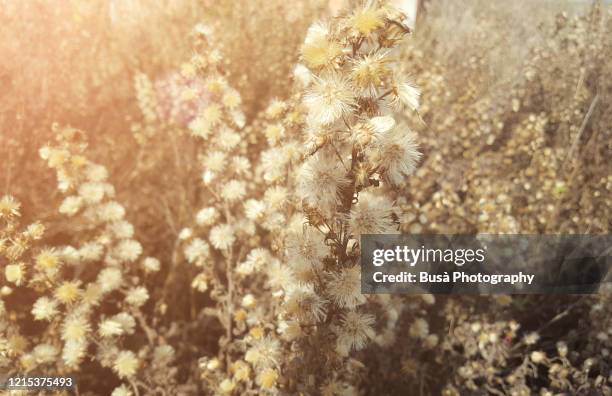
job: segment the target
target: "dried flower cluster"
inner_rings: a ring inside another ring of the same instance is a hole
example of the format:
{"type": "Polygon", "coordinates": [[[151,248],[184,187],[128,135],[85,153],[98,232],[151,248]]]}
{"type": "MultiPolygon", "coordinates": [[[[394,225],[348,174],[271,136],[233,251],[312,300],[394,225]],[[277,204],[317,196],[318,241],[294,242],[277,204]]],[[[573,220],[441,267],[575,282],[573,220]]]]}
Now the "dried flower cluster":
{"type": "MultiPolygon", "coordinates": [[[[601,57],[610,51],[609,37],[612,28],[609,9],[596,7],[587,15],[570,17],[560,14],[533,32],[535,44],[525,50],[522,43],[514,44],[525,54],[517,68],[498,68],[493,82],[488,74],[495,56],[481,47],[503,40],[516,27],[498,22],[499,28],[493,31],[489,26],[504,14],[504,8],[495,13],[484,13],[474,18],[472,28],[458,27],[468,32],[457,32],[457,26],[434,29],[436,36],[462,35],[466,38],[490,36],[488,40],[478,40],[461,48],[468,54],[450,76],[447,65],[456,59],[443,52],[445,42],[440,39],[440,48],[408,50],[405,54],[407,68],[422,70],[417,81],[428,95],[424,97],[421,114],[428,124],[420,133],[425,158],[415,177],[408,180],[404,217],[406,231],[538,233],[607,233],[610,228],[610,168],[605,158],[610,153],[609,106],[605,99],[610,89],[608,81],[601,79],[610,71],[610,62],[601,57]]],[[[425,33],[422,41],[434,40],[425,33]]],[[[480,8],[488,5],[476,2],[480,8]]],[[[444,20],[432,22],[441,25],[444,20]]]]}
{"type": "Polygon", "coordinates": [[[543,334],[550,334],[575,307],[576,302],[534,331],[525,331],[516,320],[469,313],[455,303],[446,305],[446,317],[457,323],[442,345],[443,355],[457,366],[452,383],[443,390],[444,395],[458,395],[485,389],[488,394],[530,395],[537,389],[540,395],[573,394],[609,394],[611,390],[609,374],[610,345],[609,312],[607,318],[604,306],[609,299],[609,290],[602,297],[595,299],[595,305],[589,309],[584,307],[584,314],[592,320],[597,320],[595,326],[578,326],[558,341],[543,339],[543,334]],[[588,345],[585,351],[582,345],[588,345]]]}
{"type": "Polygon", "coordinates": [[[152,328],[153,323],[145,315],[149,294],[146,284],[147,274],[157,272],[161,265],[156,258],[143,256],[143,247],[134,237],[134,227],[125,217],[125,208],[115,200],[115,189],[109,182],[106,168],[89,160],[84,152],[87,146],[84,133],[73,128],[54,126],[57,144],[41,147],[40,155],[57,174],[57,189],[65,196],[58,210],[61,216],[56,225],[69,218],[69,235],[64,236],[65,243],[48,246],[40,244],[46,228],[39,223],[32,224],[21,231],[19,227],[19,203],[9,196],[2,198],[2,254],[9,261],[4,268],[5,284],[2,291],[10,306],[3,305],[3,368],[13,374],[36,371],[41,373],[62,374],[78,373],[86,361],[95,360],[100,366],[110,368],[125,384],[118,387],[129,394],[131,389],[166,389],[173,384],[173,370],[167,368],[174,358],[174,348],[164,343],[152,328]],[[139,336],[141,342],[131,343],[135,350],[124,347],[125,340],[139,336]],[[30,310],[15,309],[27,304],[30,310]]]}
{"type": "Polygon", "coordinates": [[[406,125],[397,124],[393,114],[402,110],[417,111],[420,92],[406,76],[398,74],[395,62],[398,46],[409,32],[401,13],[388,5],[369,2],[338,16],[331,24],[318,22],[309,28],[301,50],[301,62],[293,69],[296,92],[289,100],[273,100],[262,114],[260,124],[253,127],[262,131],[270,148],[263,152],[260,170],[262,179],[271,185],[264,195],[265,220],[280,219],[270,230],[277,235],[274,242],[280,265],[268,268],[269,283],[275,295],[281,297],[280,317],[283,321],[280,330],[284,342],[293,342],[296,348],[286,368],[290,378],[303,377],[293,385],[297,391],[313,394],[354,394],[359,375],[359,363],[353,352],[363,350],[372,340],[389,345],[395,340],[394,325],[403,306],[401,301],[392,302],[387,298],[367,298],[360,292],[360,270],[358,264],[360,234],[397,232],[399,224],[396,207],[385,191],[401,182],[412,173],[419,158],[414,135],[406,125]],[[284,196],[275,203],[265,201],[281,192],[284,196]]]}

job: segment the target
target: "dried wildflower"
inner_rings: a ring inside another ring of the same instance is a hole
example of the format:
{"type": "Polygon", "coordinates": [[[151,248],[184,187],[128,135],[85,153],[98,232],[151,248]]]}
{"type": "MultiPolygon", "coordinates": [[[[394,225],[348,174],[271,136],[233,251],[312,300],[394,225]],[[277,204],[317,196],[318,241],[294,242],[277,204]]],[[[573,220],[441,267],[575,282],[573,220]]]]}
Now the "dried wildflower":
{"type": "Polygon", "coordinates": [[[310,83],[312,80],[312,75],[308,68],[301,64],[297,64],[294,69],[293,71],[293,75],[294,79],[300,83],[303,87],[307,87],[310,83]]]}
{"type": "Polygon", "coordinates": [[[131,239],[134,235],[134,228],[132,224],[124,220],[124,221],[115,222],[110,225],[110,230],[114,235],[118,239],[131,239]]]}
{"type": "Polygon", "coordinates": [[[100,323],[98,331],[99,335],[104,338],[109,337],[114,337],[123,334],[123,328],[120,323],[115,320],[107,319],[100,323]]]}
{"type": "Polygon", "coordinates": [[[265,136],[268,141],[268,144],[272,146],[278,144],[285,134],[285,127],[281,124],[271,124],[273,125],[268,125],[264,131],[265,136]]]}
{"type": "Polygon", "coordinates": [[[123,276],[121,272],[118,268],[105,268],[99,273],[97,278],[97,282],[100,286],[102,291],[105,293],[115,290],[121,286],[123,280],[123,276]]]}
{"type": "Polygon", "coordinates": [[[118,387],[115,388],[111,394],[111,396],[133,396],[133,394],[131,390],[124,384],[123,384],[118,387]]]}
{"type": "Polygon", "coordinates": [[[361,292],[361,271],[359,266],[354,266],[347,269],[343,269],[336,273],[331,273],[328,288],[328,293],[330,296],[332,301],[342,308],[353,309],[366,301],[365,296],[361,292]]]}
{"type": "Polygon", "coordinates": [[[300,286],[292,289],[289,294],[285,303],[286,311],[295,317],[300,320],[318,322],[323,320],[326,315],[326,301],[314,292],[311,288],[304,286],[300,286]]]}
{"type": "Polygon", "coordinates": [[[160,270],[160,264],[159,260],[153,257],[147,257],[143,260],[142,264],[146,272],[153,273],[151,272],[156,272],[160,270]]]}
{"type": "Polygon", "coordinates": [[[80,185],[78,191],[79,197],[89,204],[93,204],[100,203],[104,197],[105,193],[105,185],[101,183],[85,183],[80,185]]]}
{"type": "Polygon", "coordinates": [[[530,357],[531,361],[537,364],[542,363],[547,359],[547,358],[545,353],[541,351],[535,351],[531,353],[530,357]]]}
{"type": "Polygon", "coordinates": [[[354,94],[347,79],[336,73],[331,72],[321,77],[317,77],[305,97],[304,102],[309,111],[309,121],[315,125],[327,125],[334,122],[350,112],[352,107],[355,103],[355,99],[354,94]]]}
{"type": "Polygon", "coordinates": [[[239,322],[237,323],[244,322],[247,318],[248,314],[247,314],[246,310],[242,309],[239,309],[235,311],[233,316],[234,320],[234,321],[239,322]]]}
{"type": "Polygon", "coordinates": [[[222,114],[222,110],[218,104],[213,103],[204,109],[201,116],[207,123],[209,127],[214,127],[218,125],[221,121],[222,114]]]}
{"type": "Polygon", "coordinates": [[[235,156],[232,160],[232,166],[235,173],[239,175],[244,176],[248,175],[250,171],[252,165],[248,158],[241,156],[235,156]]]}
{"type": "Polygon", "coordinates": [[[104,166],[90,163],[85,171],[85,176],[89,182],[98,183],[104,182],[108,177],[108,171],[104,166]]]}
{"type": "Polygon", "coordinates": [[[209,280],[207,275],[204,273],[200,273],[192,280],[191,287],[199,291],[199,292],[203,292],[207,291],[209,286],[208,285],[209,280]]]}
{"type": "Polygon", "coordinates": [[[222,150],[229,151],[235,148],[242,141],[241,135],[236,132],[232,129],[228,128],[223,128],[218,134],[217,144],[222,150]]]}
{"type": "Polygon", "coordinates": [[[257,248],[250,251],[247,256],[246,260],[237,267],[237,272],[244,275],[247,275],[260,270],[271,261],[272,258],[269,252],[265,249],[261,248],[257,248]]]}
{"type": "Polygon", "coordinates": [[[250,379],[251,370],[250,366],[242,360],[238,360],[231,365],[231,370],[234,374],[233,378],[237,381],[246,381],[250,379]]]}
{"type": "Polygon", "coordinates": [[[425,338],[424,343],[425,348],[430,349],[432,349],[436,347],[439,343],[439,337],[435,334],[430,334],[425,338]]]}
{"type": "Polygon", "coordinates": [[[82,304],[86,306],[95,306],[99,305],[103,296],[102,288],[96,283],[89,283],[85,288],[82,294],[81,299],[82,304]]]}
{"type": "Polygon", "coordinates": [[[138,241],[130,239],[126,239],[121,241],[116,247],[115,252],[116,256],[121,260],[129,262],[135,262],[142,253],[142,246],[138,241]]]}
{"type": "Polygon", "coordinates": [[[411,325],[409,331],[411,336],[416,338],[425,339],[429,334],[429,326],[427,321],[422,318],[417,318],[411,325]]]}
{"type": "Polygon", "coordinates": [[[349,218],[349,232],[356,238],[363,234],[379,234],[392,233],[395,228],[395,222],[392,217],[394,210],[392,203],[386,197],[374,195],[368,192],[364,192],[359,195],[359,200],[350,211],[349,218]]]}
{"type": "Polygon", "coordinates": [[[227,154],[221,151],[210,151],[206,156],[203,161],[204,168],[209,171],[217,173],[222,171],[225,166],[226,158],[227,154]]]}
{"type": "Polygon", "coordinates": [[[228,224],[224,224],[213,227],[210,232],[210,241],[213,246],[217,249],[226,249],[233,244],[235,240],[235,236],[234,231],[232,226],[228,224]]]}
{"type": "Polygon", "coordinates": [[[250,293],[248,294],[247,294],[242,298],[241,305],[245,308],[253,308],[256,304],[256,300],[252,293],[251,295],[250,293]]]}
{"type": "Polygon", "coordinates": [[[231,380],[227,378],[226,377],[219,385],[219,390],[224,394],[228,394],[232,393],[236,386],[236,384],[231,380]]]}
{"type": "Polygon", "coordinates": [[[270,367],[278,365],[281,351],[279,341],[270,337],[265,337],[259,340],[255,340],[251,348],[249,348],[245,354],[245,360],[256,367],[270,367]]]}
{"type": "Polygon", "coordinates": [[[40,344],[33,348],[32,353],[37,364],[44,364],[53,362],[56,358],[60,351],[54,346],[49,344],[40,344]]]}
{"type": "Polygon", "coordinates": [[[86,338],[89,333],[91,328],[89,323],[86,317],[75,312],[70,315],[66,317],[62,324],[61,331],[61,338],[65,341],[70,341],[82,343],[86,341],[86,338]]]}
{"type": "Polygon", "coordinates": [[[181,240],[186,240],[190,239],[193,235],[194,234],[193,229],[187,227],[182,229],[181,229],[178,235],[178,239],[181,240]]]}
{"type": "Polygon", "coordinates": [[[352,349],[359,350],[363,348],[368,340],[373,338],[375,334],[372,326],[375,322],[375,318],[371,315],[367,314],[362,314],[355,311],[349,311],[341,318],[341,326],[339,330],[337,347],[339,351],[346,353],[350,352],[352,349]]]}
{"type": "Polygon", "coordinates": [[[394,185],[401,184],[405,177],[410,175],[414,172],[417,162],[421,156],[417,149],[413,134],[409,131],[396,128],[391,132],[385,135],[385,138],[380,141],[379,151],[372,156],[372,161],[379,164],[385,178],[388,182],[394,185]]]}
{"type": "Polygon", "coordinates": [[[264,202],[253,199],[251,199],[246,201],[244,205],[245,207],[245,214],[249,219],[254,220],[258,220],[262,218],[267,208],[264,202]]]}
{"type": "Polygon", "coordinates": [[[13,197],[9,195],[4,195],[0,200],[0,218],[6,218],[15,217],[20,215],[20,203],[16,201],[13,197]]]}
{"type": "Polygon", "coordinates": [[[276,290],[283,289],[287,288],[295,282],[291,273],[288,269],[277,260],[274,261],[266,267],[267,275],[268,279],[267,282],[269,286],[272,290],[276,290]]]}
{"type": "Polygon", "coordinates": [[[79,248],[78,253],[81,259],[86,262],[97,261],[101,259],[103,254],[104,250],[103,246],[95,242],[87,242],[79,248]]]}
{"type": "Polygon", "coordinates": [[[139,368],[140,362],[136,355],[131,351],[121,351],[117,356],[113,364],[113,369],[117,374],[121,378],[129,378],[134,376],[139,368]]]}
{"type": "Polygon", "coordinates": [[[259,326],[255,326],[257,327],[254,327],[249,330],[249,334],[253,339],[257,340],[262,339],[264,335],[264,330],[259,326]]]}
{"type": "Polygon", "coordinates": [[[386,53],[375,53],[377,54],[367,55],[362,58],[354,61],[351,73],[351,78],[357,88],[358,88],[366,95],[375,94],[378,88],[382,87],[392,71],[388,67],[388,58],[386,53]]]}
{"type": "Polygon", "coordinates": [[[83,206],[83,199],[79,196],[69,196],[65,198],[60,206],[59,211],[62,214],[69,216],[74,216],[83,206]]]}
{"type": "Polygon", "coordinates": [[[313,68],[318,68],[331,66],[334,60],[340,55],[342,50],[338,43],[330,36],[329,28],[325,25],[321,23],[316,23],[311,26],[308,31],[302,49],[302,56],[307,65],[313,68]]]}
{"type": "Polygon", "coordinates": [[[222,100],[223,105],[230,109],[234,109],[236,108],[241,104],[242,100],[239,93],[232,89],[228,89],[224,94],[222,100]]]}
{"type": "Polygon", "coordinates": [[[355,9],[349,18],[347,22],[348,27],[351,29],[352,34],[356,35],[367,36],[383,25],[384,21],[384,11],[381,9],[376,7],[374,1],[369,1],[362,7],[355,9]]]}
{"type": "Polygon", "coordinates": [[[258,384],[264,389],[270,389],[275,388],[279,375],[276,369],[270,368],[266,368],[258,375],[257,380],[258,384]]]}
{"type": "Polygon", "coordinates": [[[80,296],[82,292],[80,288],[81,281],[63,281],[60,286],[56,288],[54,295],[55,297],[60,303],[68,305],[74,303],[80,296]]]}
{"type": "Polygon", "coordinates": [[[134,317],[133,318],[130,314],[123,312],[120,313],[109,319],[111,319],[120,323],[122,327],[124,332],[127,334],[133,334],[135,330],[136,323],[134,317]]]}
{"type": "Polygon", "coordinates": [[[35,258],[35,264],[37,269],[43,272],[48,274],[52,274],[56,272],[60,266],[61,262],[59,255],[54,249],[45,249],[40,252],[35,258]]]}
{"type": "Polygon", "coordinates": [[[400,106],[404,106],[415,111],[418,110],[420,101],[420,91],[413,83],[409,82],[405,82],[393,87],[393,104],[398,107],[400,106]]]}
{"type": "Polygon", "coordinates": [[[223,187],[221,191],[221,196],[229,202],[233,202],[241,199],[245,196],[246,192],[246,188],[245,183],[237,180],[229,180],[223,187]]]}
{"type": "Polygon", "coordinates": [[[26,235],[33,240],[37,240],[41,239],[44,234],[45,230],[45,226],[38,222],[36,222],[27,226],[25,233],[25,235],[26,235]]]}
{"type": "Polygon", "coordinates": [[[125,208],[117,202],[111,201],[99,206],[97,209],[99,218],[106,222],[118,221],[124,218],[125,212],[125,208]]]}
{"type": "MultiPolygon", "coordinates": [[[[363,123],[358,123],[353,127],[351,132],[354,139],[357,144],[362,147],[365,147],[373,141],[376,137],[376,131],[374,127],[371,123],[365,122],[363,123]]],[[[360,183],[364,185],[370,175],[368,171],[362,176],[364,177],[359,177],[360,183]]],[[[366,166],[361,166],[361,169],[366,169],[366,166]]]]}
{"type": "Polygon", "coordinates": [[[220,364],[218,359],[214,358],[209,361],[208,361],[206,365],[206,369],[209,370],[213,371],[217,369],[217,367],[218,369],[220,364]]]}
{"type": "Polygon", "coordinates": [[[25,274],[24,267],[23,263],[19,263],[15,264],[10,264],[5,267],[5,277],[7,281],[13,283],[18,286],[22,284],[24,280],[25,274]]]}
{"type": "Polygon", "coordinates": [[[36,320],[49,320],[53,318],[57,313],[57,302],[48,298],[43,296],[37,299],[32,308],[32,314],[36,320]]]}
{"type": "Polygon", "coordinates": [[[317,155],[312,157],[305,163],[299,171],[299,184],[297,188],[297,193],[305,199],[308,204],[326,212],[334,211],[340,200],[341,189],[347,186],[349,181],[346,177],[345,171],[342,166],[335,162],[328,156],[317,155]]]}
{"type": "Polygon", "coordinates": [[[84,358],[86,353],[87,345],[80,341],[70,339],[66,341],[62,350],[62,358],[67,367],[73,368],[77,368],[80,364],[84,358]]]}
{"type": "Polygon", "coordinates": [[[138,287],[132,288],[127,292],[125,300],[127,303],[136,307],[139,307],[146,303],[149,298],[149,293],[145,287],[140,286],[138,287]]]}
{"type": "Polygon", "coordinates": [[[275,186],[268,188],[265,192],[264,196],[264,200],[268,206],[274,209],[281,209],[287,201],[288,193],[287,189],[282,186],[275,186]]]}
{"type": "Polygon", "coordinates": [[[213,207],[208,207],[200,210],[196,215],[196,223],[201,226],[208,226],[214,224],[214,223],[218,217],[218,211],[213,207]]]}
{"type": "Polygon", "coordinates": [[[201,239],[195,238],[187,245],[184,251],[185,256],[190,263],[198,265],[202,265],[203,261],[208,258],[210,249],[207,243],[201,239]]]}
{"type": "Polygon", "coordinates": [[[540,337],[538,333],[534,332],[527,334],[524,338],[524,342],[528,345],[535,345],[538,341],[540,337]]]}
{"type": "Polygon", "coordinates": [[[210,125],[203,117],[199,116],[192,120],[189,124],[189,128],[191,132],[194,136],[200,137],[206,140],[211,133],[210,125]]]}

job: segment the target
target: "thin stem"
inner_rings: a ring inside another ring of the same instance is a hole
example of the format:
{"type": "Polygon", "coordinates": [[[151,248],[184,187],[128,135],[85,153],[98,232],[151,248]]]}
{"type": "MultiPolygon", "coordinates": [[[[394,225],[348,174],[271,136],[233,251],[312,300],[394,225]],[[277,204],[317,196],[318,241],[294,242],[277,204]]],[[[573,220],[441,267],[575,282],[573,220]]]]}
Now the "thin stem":
{"type": "Polygon", "coordinates": [[[379,101],[383,99],[387,96],[391,94],[394,90],[393,89],[389,89],[389,90],[382,94],[377,98],[377,101],[379,101]]]}
{"type": "Polygon", "coordinates": [[[138,387],[134,381],[130,380],[129,382],[134,391],[135,395],[138,396],[140,395],[138,388],[138,387]]]}
{"type": "Polygon", "coordinates": [[[144,330],[150,345],[153,346],[155,345],[155,336],[156,332],[151,328],[147,324],[145,319],[144,316],[140,310],[137,309],[133,312],[140,325],[144,330]]]}
{"type": "Polygon", "coordinates": [[[336,146],[335,146],[333,142],[330,142],[331,146],[333,147],[336,154],[338,158],[347,172],[349,172],[349,170],[342,158],[340,153],[336,146]]]}
{"type": "MultiPolygon", "coordinates": [[[[233,251],[233,247],[229,249],[229,256],[226,261],[226,273],[228,285],[226,300],[226,306],[227,324],[226,331],[227,343],[230,344],[232,339],[232,328],[233,298],[233,286],[232,267],[233,251]]],[[[229,364],[230,360],[229,355],[229,347],[226,350],[226,366],[229,371],[229,364]]]]}
{"type": "MultiPolygon", "coordinates": [[[[226,310],[226,316],[227,324],[226,331],[227,343],[230,344],[232,339],[232,329],[233,321],[232,323],[233,307],[233,289],[234,289],[232,273],[232,265],[234,258],[234,252],[233,245],[227,250],[226,265],[227,293],[225,302],[226,310]]],[[[226,220],[229,223],[233,223],[233,218],[230,211],[229,205],[225,202],[224,208],[226,220]]],[[[228,371],[230,365],[229,348],[226,348],[226,364],[228,371]]]]}
{"type": "Polygon", "coordinates": [[[572,156],[578,145],[581,137],[584,131],[599,100],[599,94],[597,94],[592,101],[586,115],[585,116],[581,125],[579,132],[576,136],[572,145],[568,153],[567,157],[568,161],[572,156]]]}

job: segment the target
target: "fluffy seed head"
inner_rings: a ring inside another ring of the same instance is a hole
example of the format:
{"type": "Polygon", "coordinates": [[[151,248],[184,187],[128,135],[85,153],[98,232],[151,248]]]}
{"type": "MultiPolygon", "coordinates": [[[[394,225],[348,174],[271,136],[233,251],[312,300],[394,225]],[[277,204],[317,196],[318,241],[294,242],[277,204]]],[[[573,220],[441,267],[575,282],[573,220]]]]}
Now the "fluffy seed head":
{"type": "Polygon", "coordinates": [[[310,122],[315,125],[329,125],[350,112],[356,101],[352,88],[347,79],[337,73],[332,72],[324,75],[320,78],[316,78],[309,91],[304,98],[304,103],[308,110],[308,117],[310,122]]]}
{"type": "Polygon", "coordinates": [[[0,218],[5,218],[16,217],[20,215],[20,203],[11,196],[5,194],[0,200],[0,218]]]}
{"type": "Polygon", "coordinates": [[[375,321],[374,316],[367,314],[362,314],[355,311],[350,311],[342,317],[337,343],[338,351],[342,354],[349,353],[352,349],[359,350],[363,348],[368,340],[373,338],[375,335],[373,328],[375,321]]]}
{"type": "Polygon", "coordinates": [[[240,200],[245,196],[246,192],[246,186],[244,182],[236,180],[230,180],[222,187],[221,192],[221,197],[229,202],[234,202],[240,200]]]}
{"type": "Polygon", "coordinates": [[[32,314],[36,320],[49,320],[53,318],[57,313],[57,302],[45,296],[39,298],[34,304],[32,308],[32,314]]]}
{"type": "Polygon", "coordinates": [[[356,238],[363,234],[377,234],[392,233],[394,230],[394,222],[392,218],[393,210],[393,205],[385,196],[375,195],[367,191],[360,193],[358,202],[351,208],[348,221],[349,227],[349,232],[356,238]]]}
{"type": "Polygon", "coordinates": [[[405,82],[395,86],[393,90],[393,104],[397,107],[404,106],[415,111],[418,110],[420,102],[420,90],[411,82],[405,82]]]}
{"type": "Polygon", "coordinates": [[[348,25],[350,28],[352,33],[356,35],[367,36],[373,32],[384,24],[384,11],[374,6],[372,2],[368,2],[362,7],[356,9],[351,15],[348,20],[348,25]]]}
{"type": "Polygon", "coordinates": [[[379,165],[383,175],[386,180],[393,185],[400,185],[406,177],[413,173],[421,156],[416,143],[414,134],[410,131],[406,129],[395,128],[394,130],[384,135],[384,139],[381,140],[377,151],[369,154],[371,162],[379,165]]]}
{"type": "Polygon", "coordinates": [[[345,169],[330,155],[322,155],[318,154],[309,158],[301,167],[298,174],[297,194],[304,199],[311,206],[317,208],[326,213],[334,211],[340,199],[341,190],[347,186],[349,182],[347,178],[345,169]]]}
{"type": "Polygon", "coordinates": [[[377,88],[381,87],[385,81],[390,75],[390,70],[387,66],[388,61],[385,53],[377,53],[379,54],[367,55],[363,58],[353,62],[351,73],[351,79],[357,88],[361,89],[366,94],[375,94],[377,88]]]}
{"type": "Polygon", "coordinates": [[[140,364],[138,359],[135,354],[131,351],[120,351],[115,360],[113,365],[113,369],[117,374],[121,378],[128,378],[133,377],[136,373],[140,364]]]}
{"type": "Polygon", "coordinates": [[[211,230],[209,238],[212,245],[217,249],[223,250],[229,248],[233,244],[235,240],[235,236],[234,231],[232,226],[228,224],[223,224],[214,227],[211,230]]]}
{"type": "Polygon", "coordinates": [[[340,307],[352,309],[365,302],[365,296],[361,292],[361,272],[359,266],[354,266],[347,269],[343,269],[336,273],[334,273],[329,276],[328,293],[334,303],[340,307]]]}
{"type": "Polygon", "coordinates": [[[308,30],[302,50],[302,56],[306,64],[311,68],[316,69],[331,66],[333,62],[342,52],[341,46],[331,38],[329,29],[326,25],[319,23],[315,23],[308,30]]]}
{"type": "Polygon", "coordinates": [[[307,286],[297,286],[290,293],[285,304],[286,311],[300,321],[315,322],[319,322],[325,319],[326,315],[326,302],[322,297],[315,293],[311,287],[307,286]]]}

